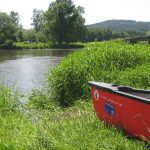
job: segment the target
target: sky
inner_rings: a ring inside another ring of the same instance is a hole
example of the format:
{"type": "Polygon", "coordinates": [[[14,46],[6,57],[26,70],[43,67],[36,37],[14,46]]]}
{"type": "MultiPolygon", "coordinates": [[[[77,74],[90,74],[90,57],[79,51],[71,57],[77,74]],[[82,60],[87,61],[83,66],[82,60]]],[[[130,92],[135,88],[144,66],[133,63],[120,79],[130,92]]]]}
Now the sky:
{"type": "MultiPolygon", "coordinates": [[[[150,0],[73,0],[74,4],[78,6],[78,5],[83,6],[85,10],[85,14],[83,16],[86,20],[86,24],[91,24],[104,21],[106,20],[117,19],[133,20],[140,21],[146,21],[150,22],[150,0]]],[[[12,11],[18,12],[20,16],[21,22],[24,28],[31,28],[31,18],[33,14],[33,10],[34,8],[39,9],[46,11],[48,9],[49,5],[53,0],[0,0],[0,12],[5,12],[9,14],[11,10],[12,11]]]]}

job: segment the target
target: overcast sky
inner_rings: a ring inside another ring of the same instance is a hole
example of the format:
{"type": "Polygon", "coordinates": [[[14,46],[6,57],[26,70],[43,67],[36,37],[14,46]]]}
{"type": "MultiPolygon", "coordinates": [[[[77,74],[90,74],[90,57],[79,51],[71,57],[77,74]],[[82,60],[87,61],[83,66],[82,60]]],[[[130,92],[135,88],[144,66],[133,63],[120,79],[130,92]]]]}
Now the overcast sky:
{"type": "MultiPolygon", "coordinates": [[[[149,21],[150,23],[150,0],[74,0],[74,4],[82,6],[85,8],[85,12],[84,16],[86,20],[86,24],[92,24],[94,23],[112,19],[126,19],[140,21],[149,21]]],[[[15,11],[19,13],[20,15],[21,21],[24,28],[30,28],[32,13],[33,15],[33,9],[35,8],[43,10],[47,10],[49,5],[53,0],[0,0],[0,12],[5,12],[10,13],[10,11],[15,11]]]]}

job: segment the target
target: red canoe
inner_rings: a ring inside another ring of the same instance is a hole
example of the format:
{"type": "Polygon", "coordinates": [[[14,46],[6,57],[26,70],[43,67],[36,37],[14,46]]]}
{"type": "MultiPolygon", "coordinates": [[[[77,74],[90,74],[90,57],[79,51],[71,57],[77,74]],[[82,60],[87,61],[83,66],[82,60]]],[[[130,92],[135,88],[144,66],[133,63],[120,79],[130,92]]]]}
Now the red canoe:
{"type": "Polygon", "coordinates": [[[106,121],[104,122],[109,123],[115,125],[116,127],[121,126],[128,133],[137,137],[150,141],[150,91],[142,90],[138,90],[130,87],[113,85],[111,84],[96,82],[88,82],[91,87],[91,93],[93,101],[94,108],[97,115],[100,119],[106,121]]]}

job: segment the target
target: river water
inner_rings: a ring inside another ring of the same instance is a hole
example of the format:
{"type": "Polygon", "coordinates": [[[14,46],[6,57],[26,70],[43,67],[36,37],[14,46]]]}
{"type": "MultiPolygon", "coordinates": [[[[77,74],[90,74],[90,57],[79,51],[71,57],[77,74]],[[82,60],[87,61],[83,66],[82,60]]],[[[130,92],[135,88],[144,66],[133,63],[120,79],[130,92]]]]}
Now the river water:
{"type": "Polygon", "coordinates": [[[64,56],[73,51],[74,50],[60,50],[57,49],[53,50],[0,50],[0,85],[5,85],[19,91],[24,92],[30,91],[33,89],[35,89],[43,87],[46,83],[46,76],[48,72],[49,71],[54,67],[58,65],[64,56]]]}

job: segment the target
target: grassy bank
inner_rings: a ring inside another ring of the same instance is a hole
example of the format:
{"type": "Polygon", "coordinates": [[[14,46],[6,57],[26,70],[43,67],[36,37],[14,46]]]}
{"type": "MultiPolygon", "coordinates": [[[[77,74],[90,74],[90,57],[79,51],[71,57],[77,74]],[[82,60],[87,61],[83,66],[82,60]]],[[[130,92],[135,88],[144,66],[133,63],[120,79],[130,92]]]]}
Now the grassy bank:
{"type": "Polygon", "coordinates": [[[93,112],[93,108],[90,102],[77,101],[74,106],[66,109],[62,108],[56,108],[55,111],[41,110],[35,110],[31,112],[22,113],[17,111],[15,112],[13,111],[6,114],[0,116],[0,149],[3,150],[47,150],[77,150],[84,149],[89,150],[93,149],[94,150],[101,149],[108,150],[113,149],[134,150],[132,149],[142,150],[146,145],[144,142],[131,139],[125,135],[122,131],[117,131],[115,128],[106,126],[104,123],[99,121],[93,112]]]}
{"type": "Polygon", "coordinates": [[[95,115],[92,104],[89,89],[87,82],[90,80],[121,84],[148,89],[150,88],[150,69],[149,65],[150,59],[150,46],[141,44],[131,45],[120,42],[104,42],[100,43],[93,43],[87,44],[84,50],[73,53],[65,58],[58,67],[48,74],[48,87],[45,89],[33,92],[29,98],[29,103],[21,107],[18,102],[19,97],[14,94],[7,88],[1,88],[0,93],[0,115],[0,149],[5,150],[27,150],[25,149],[32,150],[79,150],[83,149],[88,150],[118,150],[142,150],[146,148],[147,143],[132,138],[111,126],[107,126],[102,122],[99,121],[95,115]]]}
{"type": "Polygon", "coordinates": [[[84,50],[76,52],[68,56],[64,59],[60,65],[51,72],[50,72],[48,77],[50,93],[52,93],[52,99],[58,102],[62,105],[71,105],[77,100],[82,97],[83,99],[89,98],[89,88],[87,82],[92,80],[117,84],[121,84],[135,87],[146,88],[144,89],[150,88],[150,64],[149,66],[150,58],[150,49],[149,45],[142,45],[138,44],[132,45],[121,42],[103,42],[99,43],[87,44],[87,46],[84,50]]]}
{"type": "Polygon", "coordinates": [[[63,44],[48,42],[50,43],[45,43],[37,42],[39,43],[35,42],[14,42],[13,44],[9,45],[0,45],[0,49],[59,49],[57,48],[61,49],[65,49],[67,48],[72,49],[83,48],[84,46],[84,44],[80,43],[68,43],[70,44],[62,43],[63,44]]]}

